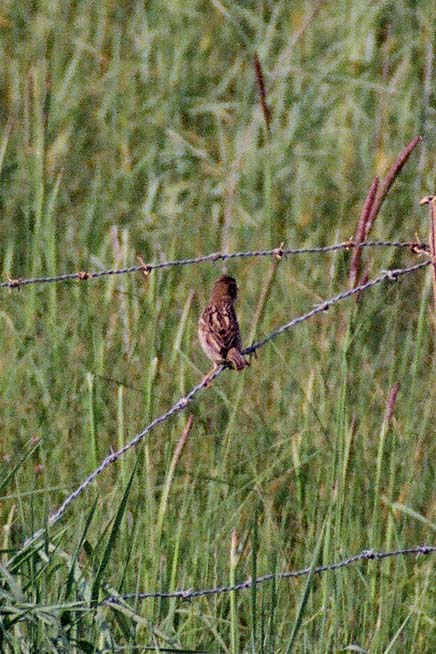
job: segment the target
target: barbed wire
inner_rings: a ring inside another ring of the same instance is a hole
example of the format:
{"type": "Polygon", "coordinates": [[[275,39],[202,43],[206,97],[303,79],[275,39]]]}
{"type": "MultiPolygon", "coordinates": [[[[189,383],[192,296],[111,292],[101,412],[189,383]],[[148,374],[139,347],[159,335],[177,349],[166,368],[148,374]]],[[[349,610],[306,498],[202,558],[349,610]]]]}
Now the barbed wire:
{"type": "Polygon", "coordinates": [[[155,270],[160,270],[172,267],[193,265],[208,262],[224,261],[239,258],[246,258],[274,256],[279,258],[294,255],[326,253],[355,248],[386,247],[410,249],[413,253],[426,252],[429,248],[427,243],[394,241],[370,241],[359,243],[350,240],[327,246],[297,249],[280,247],[267,250],[243,251],[232,253],[213,253],[199,257],[148,264],[144,263],[126,268],[89,272],[83,271],[52,276],[29,278],[10,278],[0,283],[0,288],[5,288],[10,290],[20,288],[24,286],[39,284],[58,283],[73,281],[89,281],[108,276],[120,275],[141,272],[147,274],[155,270]]]}
{"type": "Polygon", "coordinates": [[[402,269],[394,269],[382,272],[379,277],[342,292],[326,301],[317,305],[310,311],[303,315],[298,317],[283,325],[279,328],[257,343],[243,350],[243,354],[251,354],[282,333],[294,327],[304,321],[321,312],[326,311],[332,306],[343,300],[355,295],[363,292],[385,281],[396,281],[399,277],[419,270],[431,264],[430,259],[419,264],[402,269]]]}
{"type": "MultiPolygon", "coordinates": [[[[151,592],[134,592],[109,595],[91,606],[87,600],[78,600],[64,604],[57,603],[53,605],[44,604],[44,610],[74,611],[86,609],[95,610],[104,605],[117,605],[131,600],[162,599],[179,599],[185,601],[190,601],[202,597],[208,597],[246,590],[273,580],[280,580],[293,579],[310,575],[312,567],[308,566],[297,570],[274,573],[268,573],[254,579],[250,578],[244,581],[231,585],[223,585],[199,590],[191,589],[181,589],[170,592],[155,591],[151,592]]],[[[357,554],[351,556],[338,562],[323,565],[313,568],[313,574],[317,575],[342,569],[362,561],[381,561],[387,558],[412,555],[423,556],[436,553],[436,545],[421,545],[390,551],[377,551],[373,549],[366,549],[357,554]]],[[[30,610],[37,607],[37,605],[25,602],[14,603],[14,609],[18,608],[30,610]]]]}
{"type": "MultiPolygon", "coordinates": [[[[257,586],[274,579],[279,580],[296,578],[308,575],[311,571],[311,566],[299,570],[274,573],[269,573],[255,579],[251,579],[232,585],[226,585],[200,590],[189,589],[170,592],[146,592],[121,594],[109,596],[100,601],[99,605],[118,603],[122,601],[152,599],[171,599],[178,598],[184,600],[191,600],[196,598],[216,595],[244,590],[257,586]]],[[[368,561],[372,560],[379,561],[390,557],[410,555],[425,555],[436,552],[436,545],[423,545],[392,551],[379,552],[373,549],[368,549],[335,563],[318,566],[313,569],[313,574],[320,574],[330,571],[335,571],[349,566],[363,560],[368,561]]]]}
{"type": "MultiPolygon", "coordinates": [[[[178,400],[167,412],[156,418],[130,441],[117,451],[111,452],[91,474],[69,495],[55,512],[50,515],[47,522],[48,526],[53,526],[63,515],[71,504],[107,467],[121,458],[124,454],[142,441],[152,429],[176,414],[184,411],[201,389],[207,386],[227,368],[223,366],[216,370],[213,374],[206,377],[198,384],[184,397],[178,400]]],[[[283,325],[258,342],[244,349],[241,353],[248,354],[255,352],[277,336],[316,315],[327,310],[332,306],[345,299],[365,291],[385,281],[395,281],[400,277],[417,271],[431,264],[430,259],[408,268],[383,271],[379,277],[357,286],[316,305],[313,309],[283,325]]],[[[44,534],[46,528],[41,528],[35,532],[24,542],[24,546],[28,546],[44,534]]]]}

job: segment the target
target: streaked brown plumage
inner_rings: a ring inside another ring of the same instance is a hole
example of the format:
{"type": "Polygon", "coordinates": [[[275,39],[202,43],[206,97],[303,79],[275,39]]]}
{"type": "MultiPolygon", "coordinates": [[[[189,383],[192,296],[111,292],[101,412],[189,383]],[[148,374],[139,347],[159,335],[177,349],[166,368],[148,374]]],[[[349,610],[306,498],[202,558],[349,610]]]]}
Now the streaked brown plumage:
{"type": "Polygon", "coordinates": [[[241,340],[239,327],[234,307],[234,303],[237,297],[238,288],[234,278],[224,275],[217,280],[213,289],[210,303],[203,312],[199,321],[199,339],[205,353],[214,363],[214,370],[221,365],[229,365],[239,371],[249,365],[241,353],[241,340]]]}

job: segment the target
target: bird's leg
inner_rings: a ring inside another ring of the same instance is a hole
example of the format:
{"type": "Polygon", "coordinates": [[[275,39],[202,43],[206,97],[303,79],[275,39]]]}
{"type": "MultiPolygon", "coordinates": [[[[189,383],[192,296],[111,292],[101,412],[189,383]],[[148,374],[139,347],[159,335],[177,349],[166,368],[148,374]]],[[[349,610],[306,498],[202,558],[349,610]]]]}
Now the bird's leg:
{"type": "Polygon", "coordinates": [[[203,379],[201,383],[204,387],[205,388],[207,388],[210,384],[210,379],[213,375],[219,368],[221,364],[215,363],[212,369],[206,375],[203,379]]]}
{"type": "Polygon", "coordinates": [[[206,389],[210,384],[210,379],[214,374],[217,370],[223,366],[228,367],[232,367],[232,363],[226,359],[221,359],[223,360],[215,361],[213,367],[210,371],[203,379],[201,383],[206,389]]]}

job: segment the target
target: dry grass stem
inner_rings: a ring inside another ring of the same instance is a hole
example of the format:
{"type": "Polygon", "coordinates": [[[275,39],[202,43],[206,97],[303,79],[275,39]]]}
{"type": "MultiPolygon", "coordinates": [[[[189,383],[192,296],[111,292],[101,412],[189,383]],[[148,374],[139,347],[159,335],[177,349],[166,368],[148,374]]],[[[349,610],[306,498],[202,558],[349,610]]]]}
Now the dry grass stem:
{"type": "Polygon", "coordinates": [[[249,336],[249,342],[253,342],[258,325],[262,319],[276,274],[281,260],[281,256],[277,256],[273,261],[260,294],[256,307],[249,336]]]}
{"type": "Polygon", "coordinates": [[[430,251],[432,266],[433,294],[433,300],[434,314],[436,318],[436,196],[426,196],[420,201],[420,205],[429,205],[429,214],[430,228],[429,237],[430,251]]]}

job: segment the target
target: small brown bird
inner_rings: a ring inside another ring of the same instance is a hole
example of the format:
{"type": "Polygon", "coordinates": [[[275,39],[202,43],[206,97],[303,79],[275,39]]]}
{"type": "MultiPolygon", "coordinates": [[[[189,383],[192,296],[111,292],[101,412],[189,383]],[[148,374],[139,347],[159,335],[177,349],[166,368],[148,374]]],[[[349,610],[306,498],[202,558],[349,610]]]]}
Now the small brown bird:
{"type": "Polygon", "coordinates": [[[213,289],[210,303],[203,312],[200,318],[198,331],[200,342],[205,353],[214,362],[214,367],[205,379],[210,377],[220,365],[227,365],[239,371],[250,365],[241,354],[241,340],[239,328],[234,306],[237,296],[238,289],[235,278],[225,275],[217,280],[213,289]]]}

